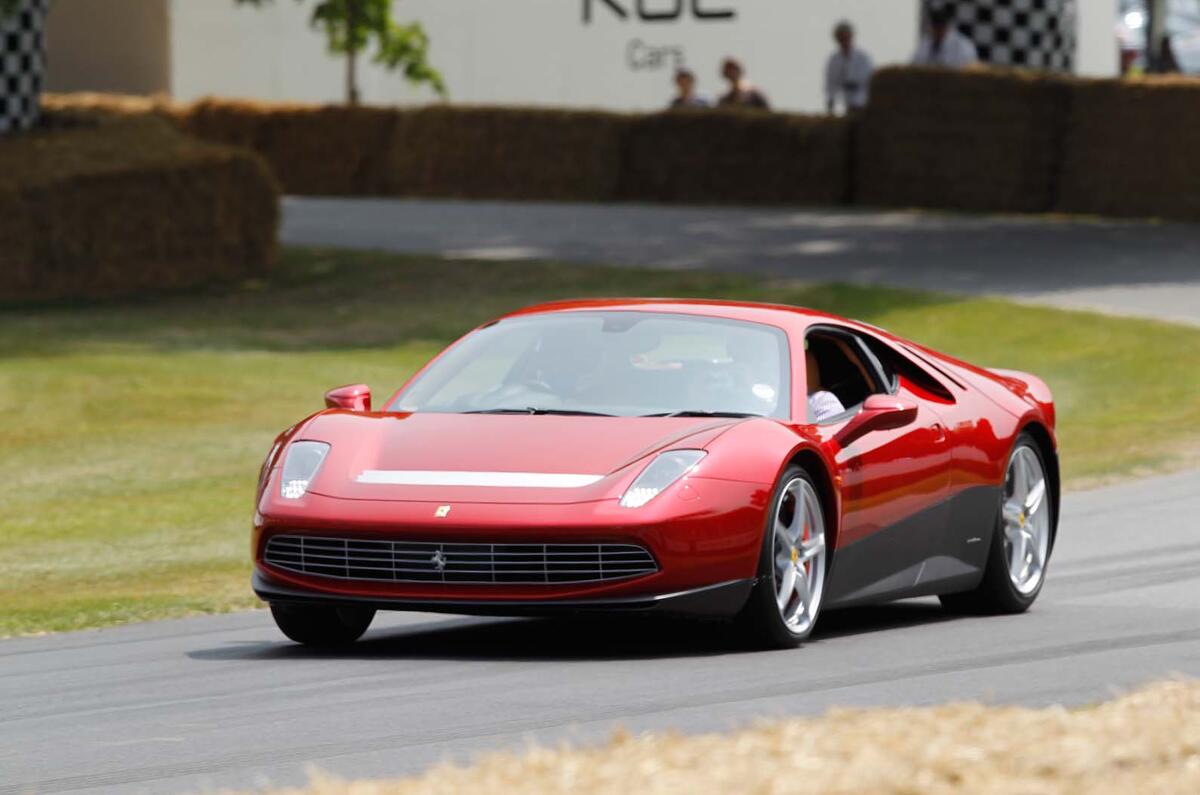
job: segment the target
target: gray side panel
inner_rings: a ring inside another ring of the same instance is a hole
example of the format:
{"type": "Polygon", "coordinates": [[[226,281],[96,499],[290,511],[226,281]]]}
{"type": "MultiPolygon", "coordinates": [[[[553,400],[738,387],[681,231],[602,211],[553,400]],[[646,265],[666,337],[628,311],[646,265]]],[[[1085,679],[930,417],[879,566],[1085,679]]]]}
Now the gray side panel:
{"type": "Polygon", "coordinates": [[[865,539],[837,550],[825,603],[827,607],[839,607],[969,589],[977,584],[982,574],[995,525],[999,500],[999,487],[981,486],[964,490],[947,501],[905,519],[865,539]]]}

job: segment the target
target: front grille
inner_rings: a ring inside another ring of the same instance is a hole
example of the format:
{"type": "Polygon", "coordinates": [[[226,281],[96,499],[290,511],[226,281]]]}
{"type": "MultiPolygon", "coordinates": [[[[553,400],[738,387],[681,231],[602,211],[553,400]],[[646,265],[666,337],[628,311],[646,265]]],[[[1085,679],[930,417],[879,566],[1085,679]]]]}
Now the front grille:
{"type": "Polygon", "coordinates": [[[300,535],[277,535],[269,538],[264,554],[264,562],[279,569],[297,573],[349,580],[404,582],[500,583],[531,584],[596,582],[636,577],[656,572],[658,568],[653,556],[642,546],[627,544],[527,544],[445,543],[323,537],[300,535]]]}

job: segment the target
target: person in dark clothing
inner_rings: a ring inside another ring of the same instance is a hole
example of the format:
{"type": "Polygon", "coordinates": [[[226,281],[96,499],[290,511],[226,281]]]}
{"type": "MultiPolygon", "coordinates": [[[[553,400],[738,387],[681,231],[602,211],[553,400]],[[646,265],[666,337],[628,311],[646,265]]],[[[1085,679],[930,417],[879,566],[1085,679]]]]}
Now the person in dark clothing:
{"type": "Polygon", "coordinates": [[[719,105],[723,107],[744,107],[770,110],[768,98],[745,77],[745,70],[739,61],[731,57],[724,60],[721,67],[721,75],[729,85],[729,91],[720,97],[719,105]]]}
{"type": "Polygon", "coordinates": [[[694,74],[690,69],[681,68],[676,71],[674,78],[677,93],[668,106],[672,109],[689,108],[706,108],[712,105],[711,101],[705,96],[696,93],[695,88],[696,79],[694,74]]]}
{"type": "Polygon", "coordinates": [[[1157,60],[1157,73],[1169,74],[1178,73],[1182,71],[1178,60],[1174,52],[1171,36],[1165,34],[1162,38],[1157,60]]]}

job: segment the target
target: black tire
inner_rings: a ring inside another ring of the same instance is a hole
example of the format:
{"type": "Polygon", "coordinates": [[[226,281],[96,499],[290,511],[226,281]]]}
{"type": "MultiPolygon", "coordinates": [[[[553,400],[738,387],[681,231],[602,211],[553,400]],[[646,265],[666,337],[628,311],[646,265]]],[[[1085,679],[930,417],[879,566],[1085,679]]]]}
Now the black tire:
{"type": "Polygon", "coordinates": [[[272,602],[270,607],[273,618],[279,629],[290,639],[301,644],[320,647],[333,647],[349,645],[362,636],[368,628],[374,618],[375,610],[367,608],[338,607],[272,602]]]}
{"type": "MultiPolygon", "coordinates": [[[[970,591],[938,595],[943,607],[950,612],[979,615],[1015,614],[1025,612],[1036,600],[1045,582],[1044,574],[1035,588],[1027,594],[1017,590],[1010,576],[1004,550],[1004,535],[1002,511],[1006,491],[1002,488],[1000,502],[997,508],[995,526],[982,580],[976,588],[970,591]]],[[[1036,441],[1028,433],[1022,433],[1018,438],[1008,459],[1010,463],[1020,448],[1027,447],[1033,451],[1041,465],[1044,474],[1048,479],[1050,471],[1040,448],[1036,441]]],[[[1048,549],[1052,552],[1057,526],[1056,501],[1047,494],[1047,508],[1050,512],[1050,536],[1048,549]]]]}
{"type": "MultiPolygon", "coordinates": [[[[815,615],[808,626],[803,632],[794,632],[785,622],[776,601],[773,558],[774,542],[774,524],[782,492],[789,483],[798,477],[806,481],[819,497],[820,492],[815,481],[807,471],[801,467],[793,465],[787,468],[773,490],[764,531],[755,585],[746,603],[735,619],[736,624],[746,642],[753,648],[764,649],[779,649],[794,648],[801,644],[811,633],[816,624],[815,615]]],[[[831,557],[826,533],[826,548],[824,563],[827,572],[831,557]]]]}

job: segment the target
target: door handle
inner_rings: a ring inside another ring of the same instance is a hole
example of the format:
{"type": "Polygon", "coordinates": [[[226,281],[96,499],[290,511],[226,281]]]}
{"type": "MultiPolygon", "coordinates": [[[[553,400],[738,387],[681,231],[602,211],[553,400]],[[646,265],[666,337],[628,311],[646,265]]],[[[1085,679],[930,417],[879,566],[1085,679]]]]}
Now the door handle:
{"type": "Polygon", "coordinates": [[[931,427],[935,434],[935,441],[943,441],[946,437],[946,427],[939,422],[935,422],[931,427]]]}

